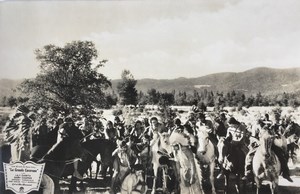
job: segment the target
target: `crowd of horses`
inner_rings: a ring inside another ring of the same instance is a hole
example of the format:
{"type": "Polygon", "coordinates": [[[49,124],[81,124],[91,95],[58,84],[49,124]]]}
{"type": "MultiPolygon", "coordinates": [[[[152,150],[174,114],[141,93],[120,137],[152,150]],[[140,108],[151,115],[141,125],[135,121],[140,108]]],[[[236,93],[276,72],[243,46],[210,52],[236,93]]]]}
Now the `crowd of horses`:
{"type": "MultiPolygon", "coordinates": [[[[240,147],[232,145],[232,134],[226,133],[228,126],[226,121],[230,116],[226,111],[213,113],[205,112],[200,113],[206,115],[206,119],[212,122],[213,126],[199,125],[198,111],[191,110],[185,119],[178,114],[167,122],[159,117],[156,124],[152,123],[152,118],[158,118],[154,116],[141,120],[130,118],[137,121],[130,126],[121,121],[122,115],[116,117],[114,122],[105,121],[109,127],[94,121],[94,119],[84,119],[76,123],[82,131],[84,138],[80,139],[84,154],[79,163],[78,170],[80,174],[92,177],[91,166],[93,162],[97,162],[96,180],[101,167],[101,175],[104,180],[110,182],[110,193],[122,192],[121,186],[126,176],[133,172],[133,164],[141,164],[143,168],[143,180],[144,190],[136,193],[145,193],[150,189],[152,194],[157,192],[181,194],[190,193],[216,193],[215,180],[215,174],[224,171],[224,192],[229,191],[230,181],[234,180],[236,192],[241,193],[240,183],[245,171],[245,160],[246,154],[240,147]],[[212,133],[218,138],[216,142],[210,137],[212,133]],[[195,132],[188,132],[188,124],[195,132]],[[210,190],[202,186],[208,183],[210,190]]],[[[278,186],[278,178],[280,174],[280,162],[271,149],[275,136],[266,131],[260,133],[260,139],[255,140],[259,147],[253,158],[253,166],[254,180],[258,193],[263,181],[269,181],[271,193],[276,193],[278,186]]],[[[60,193],[59,181],[73,174],[74,170],[72,163],[79,158],[73,158],[67,154],[72,152],[73,146],[62,143],[62,149],[58,149],[51,160],[46,160],[45,174],[52,179],[55,193],[60,193]]],[[[29,160],[37,162],[48,152],[52,145],[45,143],[45,141],[54,143],[56,137],[51,133],[56,124],[49,126],[43,119],[43,124],[46,128],[41,127],[37,118],[36,123],[31,123],[29,132],[31,144],[29,160]]],[[[1,145],[2,162],[13,161],[10,156],[21,150],[26,151],[26,146],[21,147],[13,143],[1,145]]],[[[293,150],[298,140],[295,136],[296,132],[293,133],[294,141],[288,142],[282,133],[283,147],[290,148],[287,152],[293,150]]],[[[72,175],[69,193],[75,192],[78,179],[72,175]]],[[[246,126],[249,132],[258,124],[256,119],[250,126],[246,126]]],[[[19,118],[15,117],[15,125],[24,125],[24,122],[16,122],[19,118]]],[[[291,129],[288,125],[282,119],[282,127],[291,129]]],[[[16,160],[28,160],[21,157],[22,151],[16,160]]],[[[22,114],[23,121],[28,114],[22,114]]],[[[244,135],[250,141],[251,136],[244,135]]],[[[4,190],[2,182],[0,191],[4,190]]],[[[22,130],[22,126],[17,127],[22,130]]]]}

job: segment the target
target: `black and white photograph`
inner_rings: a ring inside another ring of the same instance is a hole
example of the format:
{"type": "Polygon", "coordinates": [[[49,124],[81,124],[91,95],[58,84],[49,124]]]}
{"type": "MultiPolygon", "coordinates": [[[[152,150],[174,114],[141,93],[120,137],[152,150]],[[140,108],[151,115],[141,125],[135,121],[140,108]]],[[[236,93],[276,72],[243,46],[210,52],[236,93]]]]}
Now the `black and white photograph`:
{"type": "Polygon", "coordinates": [[[300,4],[299,0],[163,0],[63,0],[1,0],[0,5],[0,194],[7,194],[231,194],[300,194],[300,4]]]}

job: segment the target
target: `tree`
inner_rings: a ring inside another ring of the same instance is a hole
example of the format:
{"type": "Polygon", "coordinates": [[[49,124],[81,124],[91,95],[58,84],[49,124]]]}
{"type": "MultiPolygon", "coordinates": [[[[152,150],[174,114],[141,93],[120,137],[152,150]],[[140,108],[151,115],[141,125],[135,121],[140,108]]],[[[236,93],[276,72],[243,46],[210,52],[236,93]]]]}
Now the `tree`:
{"type": "Polygon", "coordinates": [[[224,108],[225,104],[223,94],[222,92],[220,93],[217,92],[215,96],[215,101],[214,99],[215,103],[215,109],[218,110],[222,110],[224,108]]]}
{"type": "Polygon", "coordinates": [[[198,92],[195,90],[194,89],[193,94],[188,94],[187,97],[186,101],[188,105],[194,105],[198,104],[199,96],[198,92]]]}
{"type": "Polygon", "coordinates": [[[7,97],[5,96],[3,96],[1,100],[1,106],[2,106],[6,107],[7,105],[7,97]]]}
{"type": "Polygon", "coordinates": [[[141,90],[138,95],[138,104],[141,105],[146,105],[148,101],[147,98],[147,97],[141,90]]]}
{"type": "Polygon", "coordinates": [[[179,106],[183,105],[187,105],[187,101],[186,103],[187,99],[187,95],[186,92],[179,92],[175,99],[176,106],[177,105],[181,105],[179,106]]]}
{"type": "Polygon", "coordinates": [[[114,92],[111,94],[107,94],[106,97],[107,107],[104,108],[110,108],[112,104],[113,105],[116,105],[118,100],[117,96],[114,92]]]}
{"type": "Polygon", "coordinates": [[[17,98],[16,98],[12,96],[10,96],[7,100],[7,102],[8,106],[12,108],[12,107],[17,106],[17,98]]]}
{"type": "Polygon", "coordinates": [[[252,95],[248,97],[246,102],[247,106],[247,107],[256,106],[255,103],[255,97],[252,95]]]}
{"type": "Polygon", "coordinates": [[[103,66],[107,61],[103,60],[96,64],[94,62],[98,56],[95,46],[91,41],[74,41],[70,43],[67,43],[64,47],[60,47],[53,45],[47,45],[42,48],[35,51],[36,57],[40,64],[40,72],[33,80],[25,80],[21,85],[21,90],[31,97],[28,103],[38,107],[51,108],[54,110],[67,114],[74,112],[79,108],[83,111],[89,111],[96,107],[100,108],[106,105],[104,90],[111,86],[111,82],[102,74],[98,72],[99,68],[103,66]]]}
{"type": "Polygon", "coordinates": [[[203,112],[207,111],[207,107],[205,103],[203,102],[199,102],[197,106],[198,106],[199,110],[201,110],[203,112]]]}
{"type": "Polygon", "coordinates": [[[159,104],[165,106],[169,106],[173,104],[174,104],[175,98],[174,100],[174,95],[171,93],[165,92],[166,93],[162,93],[160,96],[159,104]]]}
{"type": "Polygon", "coordinates": [[[137,79],[136,81],[133,76],[130,72],[129,70],[123,70],[122,75],[121,74],[122,81],[118,83],[117,88],[118,93],[120,98],[120,104],[125,105],[130,105],[128,104],[136,105],[137,103],[138,94],[136,89],[135,87],[137,83],[137,79]]]}
{"type": "Polygon", "coordinates": [[[151,88],[151,89],[147,91],[148,97],[147,95],[148,99],[148,103],[154,105],[159,103],[160,97],[160,93],[153,88],[151,88]]]}
{"type": "Polygon", "coordinates": [[[29,99],[28,97],[23,97],[19,96],[18,98],[17,96],[17,100],[18,104],[22,104],[26,103],[29,99]]]}
{"type": "Polygon", "coordinates": [[[209,92],[206,99],[205,100],[205,101],[208,107],[209,106],[214,106],[214,97],[213,92],[209,92]]]}

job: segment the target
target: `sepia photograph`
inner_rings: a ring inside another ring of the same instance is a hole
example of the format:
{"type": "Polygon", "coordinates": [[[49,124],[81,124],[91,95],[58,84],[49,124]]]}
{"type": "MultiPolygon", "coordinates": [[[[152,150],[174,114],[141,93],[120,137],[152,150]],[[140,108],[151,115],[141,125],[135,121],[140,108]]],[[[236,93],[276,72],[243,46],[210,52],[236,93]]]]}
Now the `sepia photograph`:
{"type": "Polygon", "coordinates": [[[0,0],[0,194],[7,194],[222,194],[300,194],[300,0],[190,0],[186,1],[174,0],[63,0],[0,0]]]}

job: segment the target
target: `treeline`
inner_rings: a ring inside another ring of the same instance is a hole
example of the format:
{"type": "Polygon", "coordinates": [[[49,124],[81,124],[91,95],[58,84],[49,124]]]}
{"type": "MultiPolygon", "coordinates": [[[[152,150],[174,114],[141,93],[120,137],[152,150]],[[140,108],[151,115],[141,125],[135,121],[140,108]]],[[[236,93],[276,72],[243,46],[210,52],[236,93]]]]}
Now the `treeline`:
{"type": "Polygon", "coordinates": [[[237,91],[233,90],[228,92],[209,91],[205,89],[200,91],[194,90],[193,94],[179,91],[178,92],[174,90],[171,92],[160,92],[154,89],[151,89],[144,93],[140,91],[138,95],[138,104],[145,105],[145,104],[166,105],[190,106],[193,105],[215,107],[221,109],[226,106],[233,107],[240,107],[244,106],[248,107],[255,106],[289,106],[296,107],[300,105],[300,100],[299,95],[295,94],[291,94],[285,93],[273,95],[262,95],[260,92],[255,95],[247,95],[241,91],[237,91]]]}
{"type": "Polygon", "coordinates": [[[11,107],[11,108],[19,105],[20,104],[26,103],[29,99],[28,97],[23,97],[17,96],[19,97],[11,96],[3,96],[0,100],[0,106],[3,107],[11,107]]]}
{"type": "MultiPolygon", "coordinates": [[[[258,93],[255,95],[247,95],[241,91],[237,91],[233,90],[228,92],[209,91],[205,89],[200,91],[194,90],[194,92],[190,93],[173,90],[172,92],[161,92],[154,89],[150,89],[145,93],[141,91],[138,91],[136,100],[134,104],[144,105],[148,104],[159,105],[166,105],[189,106],[196,105],[200,107],[205,106],[214,107],[218,109],[221,109],[226,106],[229,107],[239,107],[246,106],[244,107],[261,106],[285,106],[298,107],[300,104],[300,95],[296,94],[285,93],[273,95],[265,95],[258,93]]],[[[30,98],[24,97],[4,96],[0,101],[0,106],[7,107],[14,107],[20,104],[27,102],[30,98]]],[[[114,105],[125,99],[123,97],[122,99],[114,92],[106,95],[106,104],[105,108],[109,108],[114,105]]]]}

